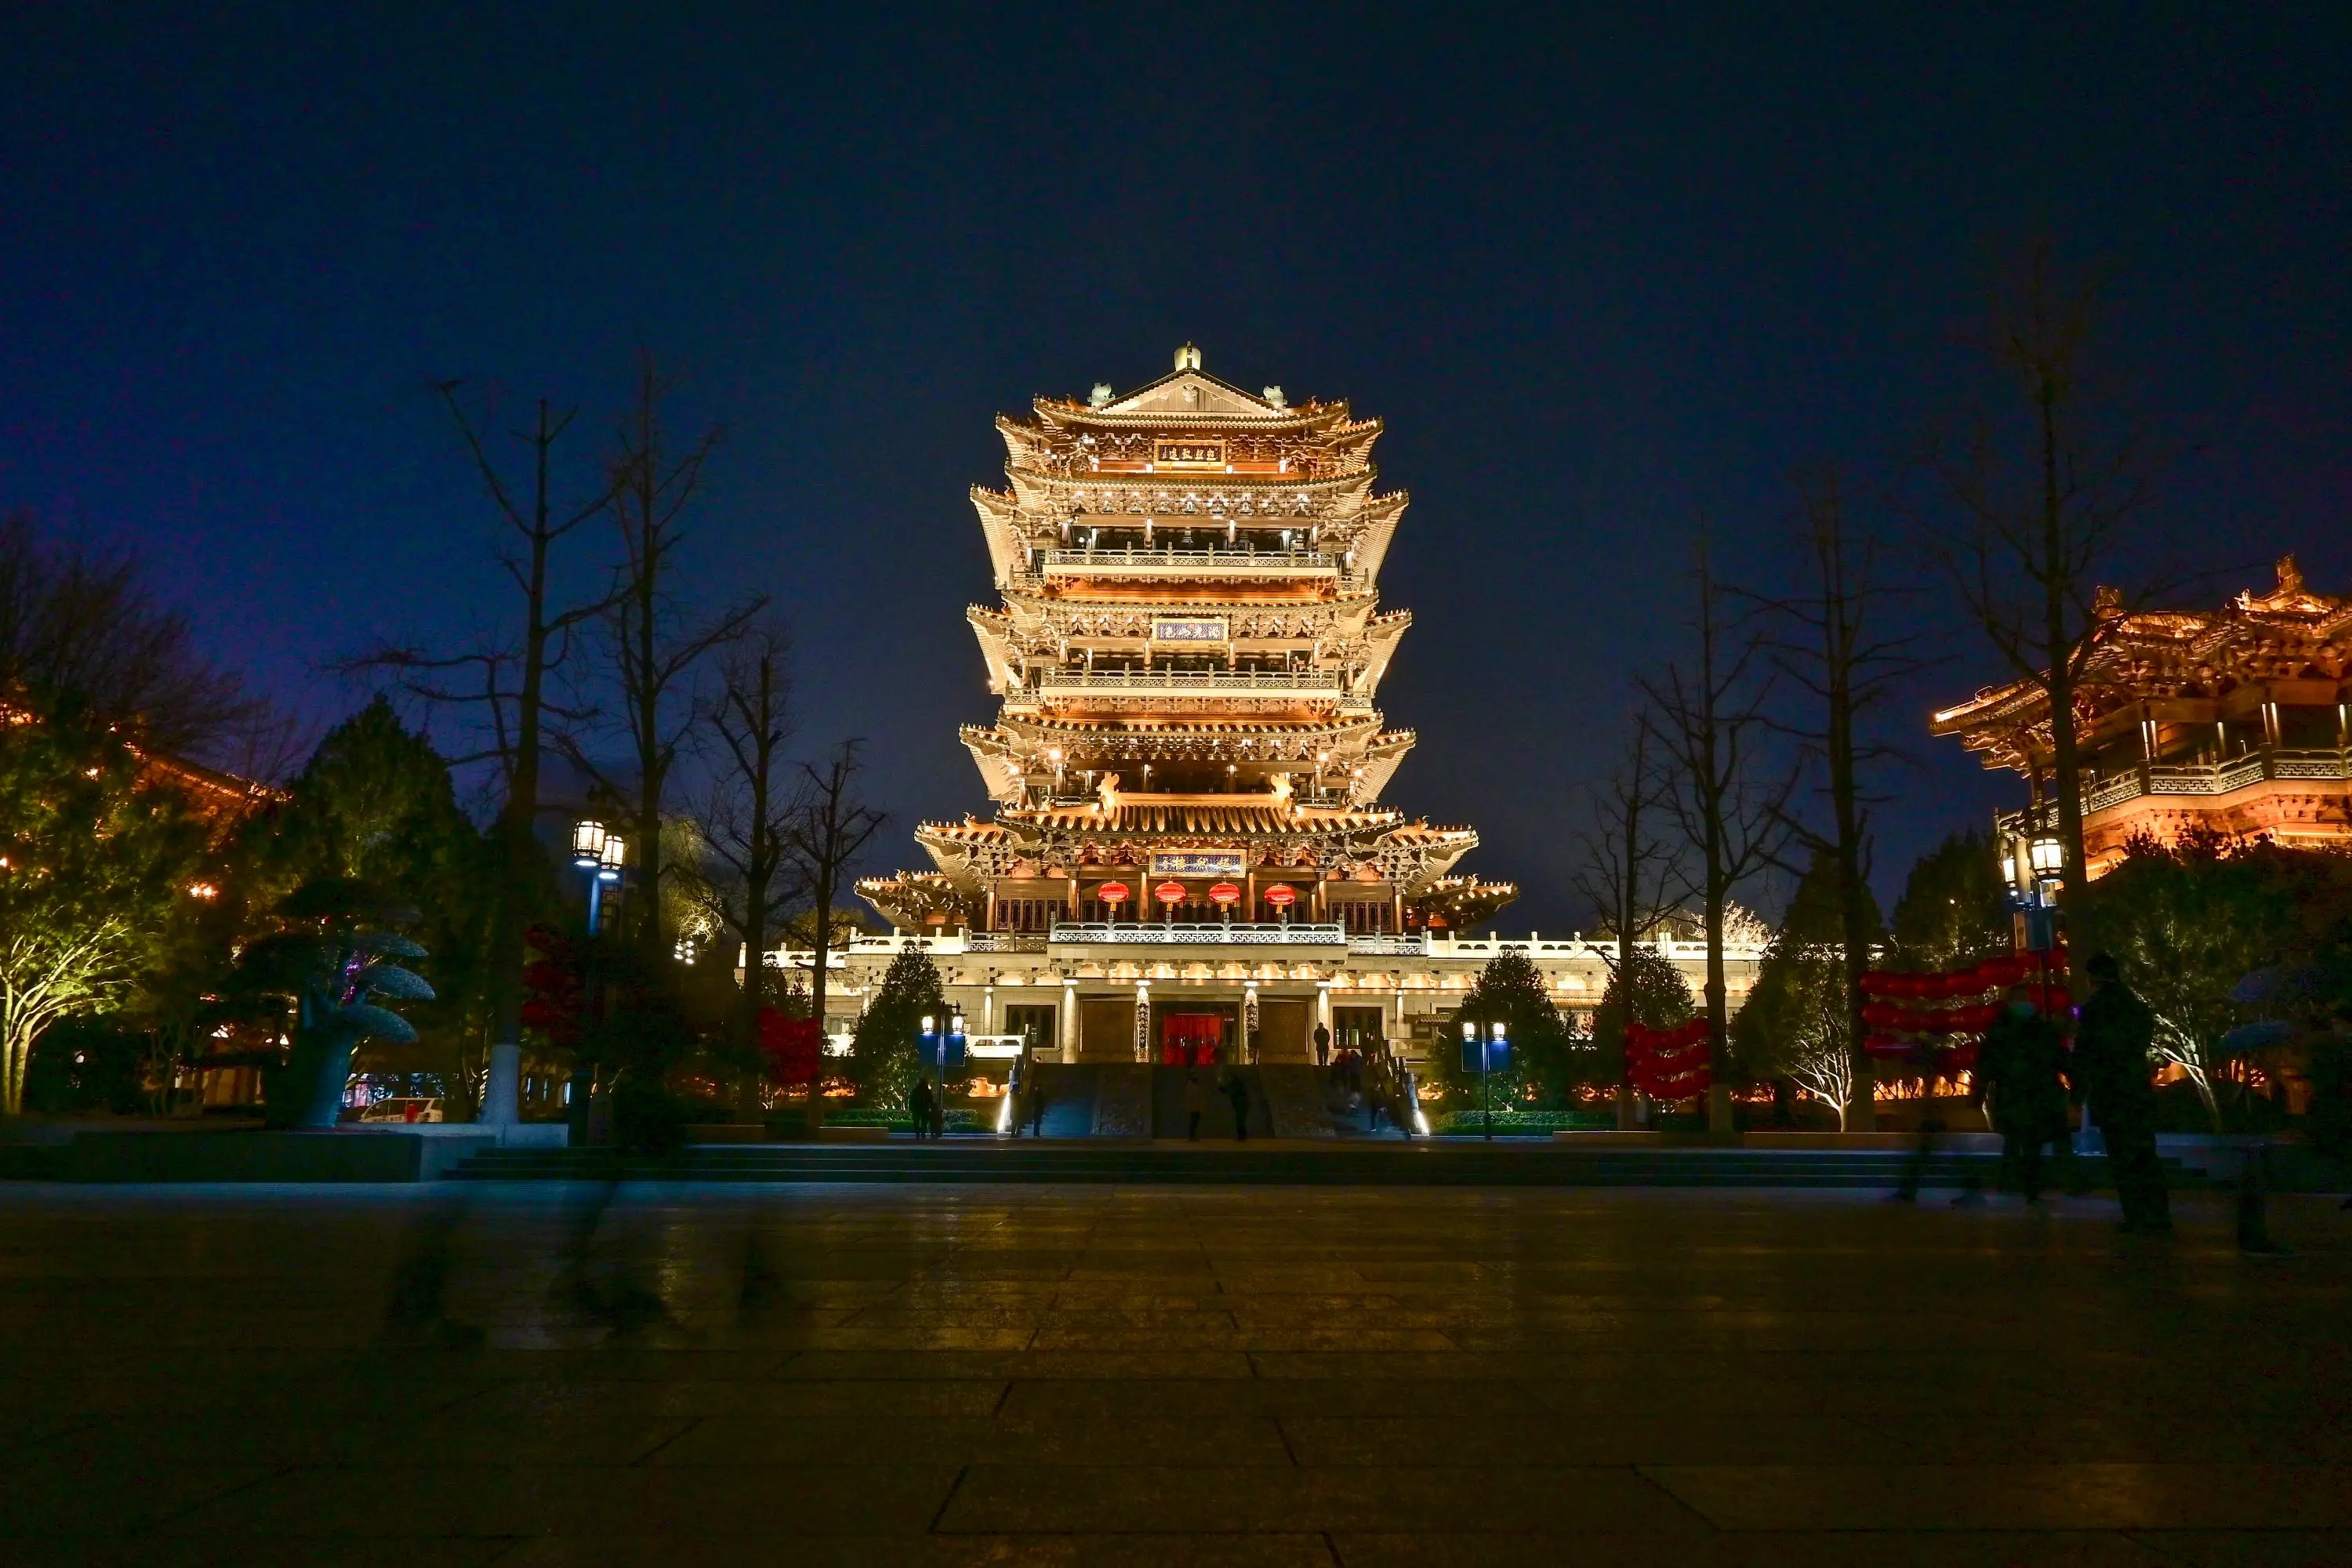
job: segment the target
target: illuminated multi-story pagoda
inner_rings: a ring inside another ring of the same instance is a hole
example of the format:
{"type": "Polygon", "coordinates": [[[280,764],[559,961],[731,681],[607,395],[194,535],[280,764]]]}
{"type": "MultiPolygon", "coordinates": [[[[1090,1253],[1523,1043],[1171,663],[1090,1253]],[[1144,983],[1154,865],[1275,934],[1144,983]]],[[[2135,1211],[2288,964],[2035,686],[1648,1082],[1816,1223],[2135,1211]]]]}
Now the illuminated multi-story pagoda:
{"type": "Polygon", "coordinates": [[[922,824],[916,835],[938,869],[863,883],[860,890],[902,931],[953,929],[1078,942],[1088,929],[1158,921],[1170,928],[1328,926],[1345,936],[1465,931],[1508,903],[1516,889],[1452,874],[1478,838],[1468,827],[1436,827],[1377,803],[1414,736],[1384,728],[1374,694],[1411,616],[1380,607],[1376,580],[1408,499],[1377,489],[1370,453],[1381,425],[1352,417],[1347,403],[1290,403],[1278,386],[1253,395],[1205,373],[1189,343],[1170,374],[1123,397],[1100,384],[1086,401],[1039,397],[1029,418],[1002,417],[1009,487],[973,491],[1003,604],[969,612],[1001,711],[995,723],[962,731],[997,810],[992,820],[922,824]]]}
{"type": "MultiPolygon", "coordinates": [[[[2347,734],[2347,699],[2352,699],[2352,599],[2313,592],[2291,555],[2280,559],[2271,593],[2242,592],[2219,610],[2126,612],[2104,594],[2100,636],[2079,683],[2075,717],[2087,870],[2095,877],[2122,859],[2127,838],[2144,833],[2167,842],[2193,832],[2308,847],[2352,843],[2352,734],[2347,734]]],[[[2053,735],[2047,692],[2039,681],[2021,680],[1981,690],[1971,700],[1932,715],[1934,733],[1958,737],[1990,766],[2013,769],[2030,781],[2035,804],[2002,820],[2003,837],[2031,838],[2054,831],[2053,735]]]]}
{"type": "Polygon", "coordinates": [[[1467,926],[1502,908],[1515,889],[1446,874],[1478,840],[1467,827],[1433,827],[1375,803],[1414,737],[1384,728],[1372,699],[1411,616],[1380,609],[1376,581],[1407,497],[1374,491],[1377,421],[1354,420],[1346,403],[1290,405],[1277,386],[1254,395],[1206,374],[1190,344],[1171,374],[1123,397],[1100,385],[1087,401],[1038,398],[1032,418],[1001,418],[1010,488],[973,491],[1003,604],[968,612],[1002,710],[996,724],[962,732],[998,811],[992,823],[925,824],[917,834],[939,872],[868,884],[867,896],[903,929],[950,922],[985,931],[1046,932],[1053,925],[1154,918],[1329,921],[1354,933],[1467,926]]]}

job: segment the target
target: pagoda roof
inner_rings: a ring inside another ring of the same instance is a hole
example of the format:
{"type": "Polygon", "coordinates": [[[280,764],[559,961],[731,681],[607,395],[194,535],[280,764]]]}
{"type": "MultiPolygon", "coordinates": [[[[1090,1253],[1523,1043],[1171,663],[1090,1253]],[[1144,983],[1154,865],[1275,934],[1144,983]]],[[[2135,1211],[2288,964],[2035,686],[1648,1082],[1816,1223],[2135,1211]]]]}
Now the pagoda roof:
{"type": "MultiPolygon", "coordinates": [[[[2267,595],[2244,590],[2215,611],[2151,610],[2125,612],[2111,590],[2102,590],[2094,647],[2078,681],[2078,709],[2086,729],[2107,714],[2139,702],[2213,702],[2242,688],[2301,683],[2338,688],[2326,700],[2342,701],[2340,686],[2352,668],[2346,645],[2352,640],[2352,599],[2309,591],[2291,553],[2276,564],[2276,586],[2267,595]]],[[[1931,713],[1928,729],[1938,736],[1961,736],[1968,749],[1985,753],[1986,766],[2027,769],[2036,750],[2047,751],[2050,722],[2047,690],[2038,678],[1982,688],[1970,700],[1931,713]]]]}

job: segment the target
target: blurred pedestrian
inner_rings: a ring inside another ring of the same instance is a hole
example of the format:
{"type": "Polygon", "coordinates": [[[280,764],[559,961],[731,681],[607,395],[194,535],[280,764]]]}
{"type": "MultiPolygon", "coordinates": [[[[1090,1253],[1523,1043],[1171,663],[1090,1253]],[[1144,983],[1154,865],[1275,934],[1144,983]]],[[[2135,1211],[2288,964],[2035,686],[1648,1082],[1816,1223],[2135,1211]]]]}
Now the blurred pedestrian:
{"type": "Polygon", "coordinates": [[[928,1078],[918,1076],[908,1091],[908,1105],[914,1135],[919,1141],[930,1137],[932,1093],[928,1078]]]}
{"type": "Polygon", "coordinates": [[[1198,1069],[1188,1069],[1184,1083],[1184,1108],[1187,1117],[1187,1141],[1198,1142],[1200,1123],[1207,1104],[1206,1091],[1201,1081],[1198,1069]]]}
{"type": "Polygon", "coordinates": [[[2123,982],[2119,963],[2109,953],[2094,954],[2085,967],[2095,987],[2082,1009],[2069,1070],[2075,1100],[2100,1129],[2123,1215],[2122,1229],[2145,1234],[2170,1236],[2173,1230],[2165,1178],[2155,1142],[2156,1101],[2150,1077],[2155,1018],[2150,1007],[2123,982]]]}
{"type": "Polygon", "coordinates": [[[2020,984],[2010,992],[2003,1016],[1986,1033],[1980,1049],[1973,1095],[1979,1102],[1990,1098],[1992,1125],[2002,1135],[2001,1187],[2020,1191],[2030,1205],[2040,1201],[2042,1146],[2065,1135],[2065,1091],[2061,1075],[2063,1059],[2063,1037],[2054,1023],[2039,1012],[2028,988],[2020,984]]]}
{"type": "Polygon", "coordinates": [[[1246,1141],[1250,1098],[1246,1081],[1239,1071],[1228,1072],[1224,1091],[1233,1109],[1234,1122],[1234,1137],[1237,1142],[1246,1141]]]}

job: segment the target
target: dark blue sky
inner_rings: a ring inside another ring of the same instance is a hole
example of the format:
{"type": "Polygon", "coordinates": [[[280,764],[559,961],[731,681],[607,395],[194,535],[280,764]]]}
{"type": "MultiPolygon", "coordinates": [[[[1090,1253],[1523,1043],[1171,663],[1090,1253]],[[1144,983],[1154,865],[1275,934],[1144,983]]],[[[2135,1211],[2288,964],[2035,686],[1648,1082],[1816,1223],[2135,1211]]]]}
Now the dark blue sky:
{"type": "MultiPolygon", "coordinates": [[[[1486,837],[1472,868],[1528,885],[1507,927],[1569,922],[1571,791],[1612,757],[1633,671],[1670,653],[1694,524],[1708,517],[1734,575],[1767,584],[1783,570],[1792,469],[1830,458],[1902,480],[1902,455],[1962,400],[1989,259],[2040,227],[2115,272],[2112,346],[2138,407],[2194,452],[2165,483],[2157,542],[2236,586],[2294,547],[2317,587],[2352,589],[2351,11],[2341,5],[1686,7],[1640,25],[1608,8],[848,8],[812,22],[755,7],[453,8],[14,6],[0,29],[0,500],[140,547],[224,655],[293,702],[345,704],[315,665],[379,637],[457,639],[501,611],[486,509],[426,383],[446,377],[582,404],[584,459],[645,345],[688,375],[684,405],[729,427],[689,567],[705,595],[763,587],[789,607],[803,643],[806,741],[869,736],[877,795],[905,823],[983,806],[954,726],[992,714],[961,608],[991,592],[967,487],[1000,475],[992,416],[1038,394],[1143,382],[1189,337],[1229,380],[1351,400],[1385,420],[1384,476],[1415,495],[1382,589],[1417,616],[1381,700],[1422,741],[1389,798],[1486,837]]],[[[1932,593],[1911,612],[1949,659],[1898,715],[1920,759],[1884,826],[1889,884],[1921,846],[2012,795],[1908,721],[1998,671],[1932,593]]],[[[1944,518],[1914,483],[1899,557],[1944,518]]]]}

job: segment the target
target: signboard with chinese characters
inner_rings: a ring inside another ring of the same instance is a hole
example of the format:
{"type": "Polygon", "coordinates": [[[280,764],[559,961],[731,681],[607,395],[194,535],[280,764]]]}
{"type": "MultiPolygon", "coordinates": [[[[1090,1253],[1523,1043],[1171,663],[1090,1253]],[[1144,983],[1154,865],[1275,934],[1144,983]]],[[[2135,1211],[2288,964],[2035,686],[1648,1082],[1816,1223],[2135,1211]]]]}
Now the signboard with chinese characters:
{"type": "Polygon", "coordinates": [[[1226,878],[1243,876],[1245,870],[1244,855],[1240,851],[1190,851],[1153,853],[1150,869],[1153,876],[1192,878],[1226,878]]]}
{"type": "Polygon", "coordinates": [[[1209,617],[1156,617],[1153,622],[1153,641],[1167,643],[1223,643],[1229,641],[1229,622],[1224,616],[1209,617]]]}
{"type": "Polygon", "coordinates": [[[1227,461],[1225,444],[1222,439],[1210,437],[1160,438],[1154,443],[1153,461],[1156,466],[1174,468],[1223,468],[1227,461]]]}

